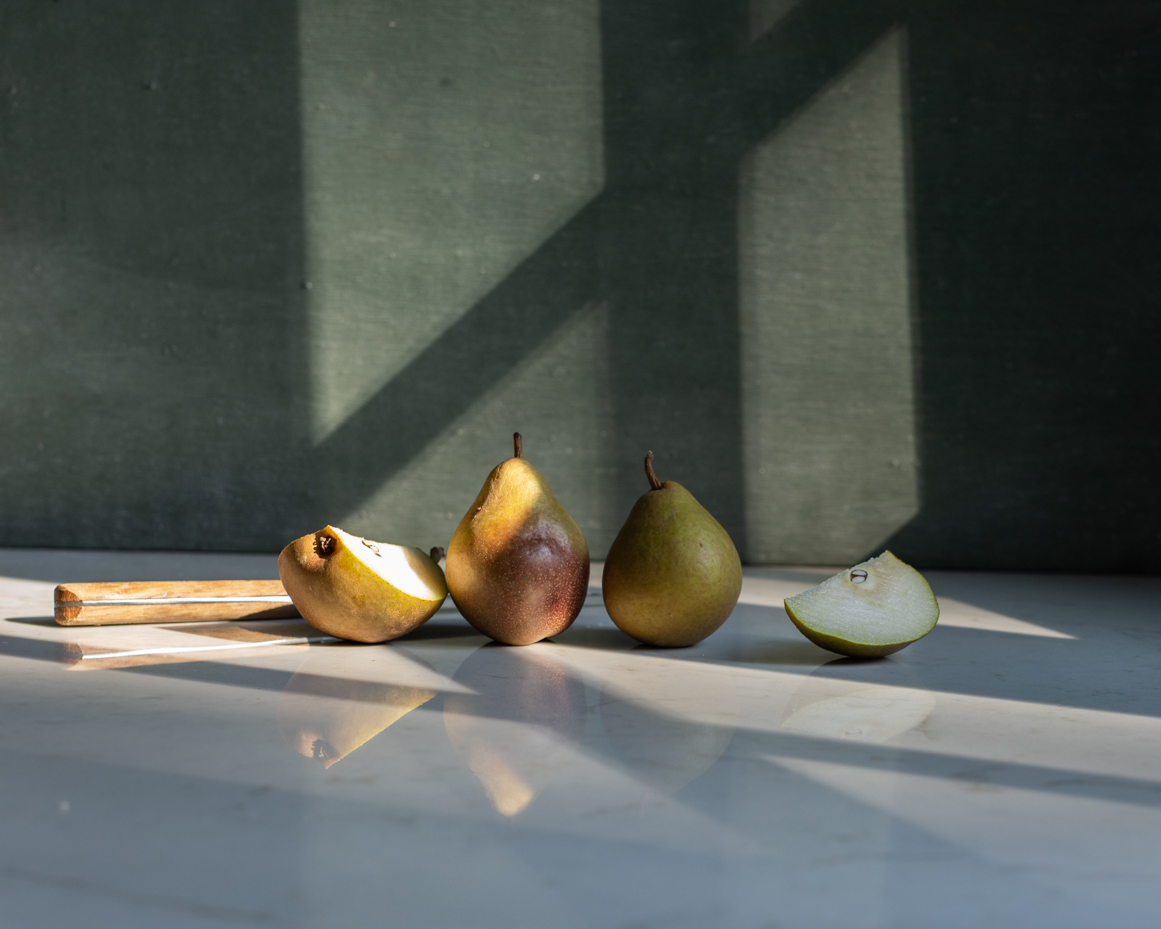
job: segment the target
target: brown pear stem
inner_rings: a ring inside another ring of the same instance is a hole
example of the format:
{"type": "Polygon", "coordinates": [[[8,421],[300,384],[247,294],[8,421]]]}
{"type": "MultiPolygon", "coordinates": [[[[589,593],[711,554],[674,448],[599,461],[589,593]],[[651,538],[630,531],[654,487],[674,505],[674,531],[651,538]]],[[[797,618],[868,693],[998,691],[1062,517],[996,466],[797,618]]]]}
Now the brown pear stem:
{"type": "Polygon", "coordinates": [[[515,432],[513,437],[514,441],[514,457],[518,459],[522,458],[522,436],[520,432],[515,432]]]}
{"type": "Polygon", "coordinates": [[[430,558],[438,564],[440,560],[445,556],[445,550],[441,547],[437,546],[430,549],[430,558]]]}
{"type": "Polygon", "coordinates": [[[646,475],[649,481],[652,490],[658,490],[662,488],[662,484],[657,478],[653,468],[653,452],[650,450],[646,455],[644,463],[646,475]]]}

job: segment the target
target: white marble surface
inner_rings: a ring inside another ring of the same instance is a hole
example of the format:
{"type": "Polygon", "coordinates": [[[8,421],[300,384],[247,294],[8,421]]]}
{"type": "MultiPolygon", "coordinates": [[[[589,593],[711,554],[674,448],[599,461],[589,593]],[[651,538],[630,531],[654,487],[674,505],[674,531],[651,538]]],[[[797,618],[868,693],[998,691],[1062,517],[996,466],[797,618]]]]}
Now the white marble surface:
{"type": "Polygon", "coordinates": [[[781,609],[781,599],[822,579],[815,570],[748,569],[742,603],[722,630],[692,650],[641,649],[613,627],[595,595],[572,629],[555,641],[520,649],[491,646],[449,609],[407,639],[385,646],[309,645],[217,651],[117,668],[63,662],[70,639],[101,634],[114,649],[124,630],[63,630],[50,623],[52,585],[60,581],[274,576],[273,557],[0,551],[0,926],[195,927],[228,925],[663,929],[881,927],[1150,927],[1161,921],[1161,579],[932,573],[944,616],[931,635],[890,659],[860,663],[839,659],[801,639],[781,609]],[[338,757],[328,767],[296,749],[338,757]]]}

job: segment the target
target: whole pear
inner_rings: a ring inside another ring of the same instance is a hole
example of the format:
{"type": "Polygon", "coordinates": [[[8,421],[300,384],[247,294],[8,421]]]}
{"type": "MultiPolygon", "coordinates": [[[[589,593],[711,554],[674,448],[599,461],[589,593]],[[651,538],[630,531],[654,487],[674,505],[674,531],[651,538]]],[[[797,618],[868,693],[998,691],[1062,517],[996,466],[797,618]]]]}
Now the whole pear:
{"type": "Polygon", "coordinates": [[[601,588],[607,612],[622,631],[648,645],[679,647],[694,645],[717,630],[731,614],[741,592],[742,572],[739,555],[727,532],[684,487],[673,481],[659,482],[652,468],[651,451],[645,458],[645,470],[652,489],[639,498],[608,552],[601,588]]]}
{"type": "Polygon", "coordinates": [[[538,471],[522,457],[522,439],[518,432],[514,436],[515,455],[492,470],[471,507],[460,522],[452,538],[446,556],[447,587],[458,609],[475,629],[506,645],[527,645],[562,632],[571,625],[585,603],[590,565],[587,545],[580,530],[538,471]]]}
{"type": "Polygon", "coordinates": [[[416,548],[375,542],[351,535],[335,527],[330,526],[289,543],[279,556],[278,565],[281,582],[304,619],[313,627],[331,636],[367,643],[385,642],[411,632],[437,612],[448,594],[442,570],[436,560],[416,548]]]}

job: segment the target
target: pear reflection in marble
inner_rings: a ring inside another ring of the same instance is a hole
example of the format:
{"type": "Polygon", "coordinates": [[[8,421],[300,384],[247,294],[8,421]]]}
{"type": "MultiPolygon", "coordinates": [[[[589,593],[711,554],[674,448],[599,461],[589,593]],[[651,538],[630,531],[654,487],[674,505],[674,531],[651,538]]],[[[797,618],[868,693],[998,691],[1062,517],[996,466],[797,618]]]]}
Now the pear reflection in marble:
{"type": "Polygon", "coordinates": [[[781,729],[817,737],[882,743],[922,725],[936,707],[935,698],[905,666],[840,659],[816,669],[794,692],[783,713],[781,729]],[[864,669],[887,673],[878,681],[871,675],[859,673],[864,669]]]}
{"type": "Polygon", "coordinates": [[[277,709],[277,726],[289,745],[301,755],[320,761],[325,768],[329,768],[415,709],[433,698],[439,692],[430,686],[437,675],[424,661],[407,655],[397,646],[328,645],[311,647],[309,654],[283,690],[277,709]]]}
{"type": "Polygon", "coordinates": [[[730,670],[724,666],[661,658],[640,658],[615,677],[616,684],[607,684],[601,689],[600,718],[609,744],[616,758],[635,779],[664,794],[672,794],[707,771],[724,753],[733,736],[738,720],[738,698],[730,670]]]}
{"type": "Polygon", "coordinates": [[[479,781],[494,809],[508,817],[520,814],[574,756],[583,731],[586,704],[584,684],[568,675],[552,654],[557,645],[542,643],[518,648],[490,644],[474,651],[455,673],[454,682],[475,693],[448,693],[444,700],[444,724],[450,744],[479,781]]]}

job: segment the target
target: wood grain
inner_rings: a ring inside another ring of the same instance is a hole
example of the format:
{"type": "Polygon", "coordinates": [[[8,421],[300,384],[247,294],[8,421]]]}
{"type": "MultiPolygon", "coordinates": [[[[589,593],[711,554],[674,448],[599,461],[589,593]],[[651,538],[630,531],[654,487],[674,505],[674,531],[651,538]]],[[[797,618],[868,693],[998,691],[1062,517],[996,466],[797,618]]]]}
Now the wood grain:
{"type": "Polygon", "coordinates": [[[297,617],[298,613],[278,580],[238,580],[234,581],[176,581],[89,583],[61,584],[55,590],[55,621],[62,626],[187,622],[198,622],[210,620],[276,619],[297,617]],[[260,600],[253,598],[278,598],[260,600]]]}

